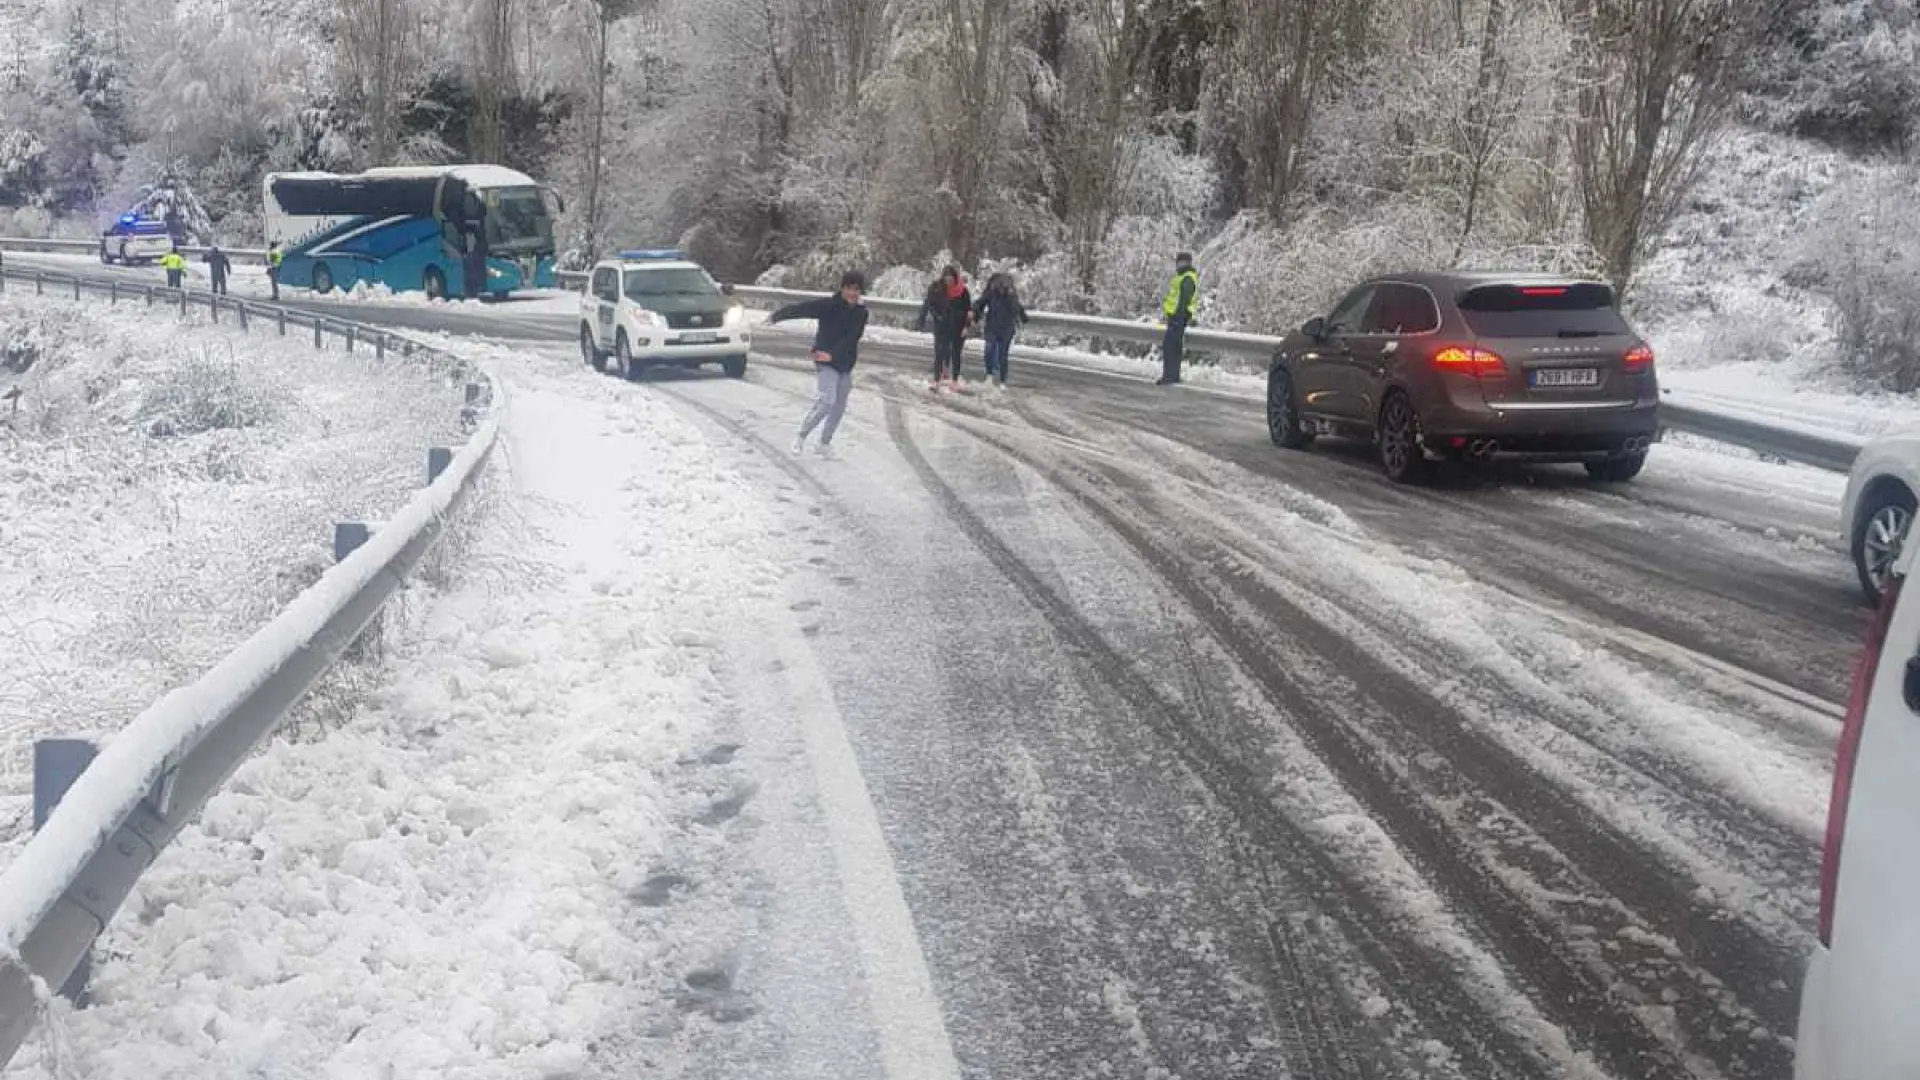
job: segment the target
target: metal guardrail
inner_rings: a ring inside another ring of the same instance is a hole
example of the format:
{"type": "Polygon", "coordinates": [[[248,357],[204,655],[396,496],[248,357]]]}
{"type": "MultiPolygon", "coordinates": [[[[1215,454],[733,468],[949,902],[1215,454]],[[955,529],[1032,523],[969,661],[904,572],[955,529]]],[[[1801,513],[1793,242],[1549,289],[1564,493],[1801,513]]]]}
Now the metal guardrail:
{"type": "MultiPolygon", "coordinates": [[[[349,533],[357,545],[282,612],[192,684],[173,690],[139,715],[85,769],[0,879],[0,1066],[10,1059],[32,1029],[44,996],[65,984],[146,869],[301,697],[339,660],[433,546],[493,447],[503,404],[491,383],[469,385],[466,418],[473,432],[458,453],[429,449],[428,486],[378,529],[349,533]]],[[[381,330],[250,302],[159,289],[129,290],[64,274],[0,270],[0,288],[56,285],[145,299],[203,303],[216,318],[223,309],[282,331],[293,322],[311,325],[317,342],[329,335],[410,353],[427,349],[381,330]]]]}
{"type": "MultiPolygon", "coordinates": [[[[0,237],[0,251],[11,250],[31,252],[67,252],[97,254],[102,250],[102,238],[86,239],[55,239],[0,237]]],[[[266,249],[234,248],[222,247],[222,251],[235,261],[241,262],[264,263],[266,259],[266,249]]],[[[184,256],[202,256],[209,248],[197,245],[182,245],[178,249],[184,256]]]]}
{"type": "Polygon", "coordinates": [[[1661,427],[1745,447],[1763,455],[1837,472],[1849,472],[1866,443],[1862,438],[1747,417],[1734,412],[1703,407],[1689,403],[1683,395],[1668,393],[1662,396],[1659,415],[1661,427]]]}

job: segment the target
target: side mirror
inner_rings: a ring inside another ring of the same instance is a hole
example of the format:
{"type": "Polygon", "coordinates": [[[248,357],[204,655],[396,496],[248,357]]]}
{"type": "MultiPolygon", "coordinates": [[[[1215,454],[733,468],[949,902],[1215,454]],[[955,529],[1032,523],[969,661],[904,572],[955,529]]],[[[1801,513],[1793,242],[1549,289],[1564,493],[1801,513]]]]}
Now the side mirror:
{"type": "Polygon", "coordinates": [[[722,283],[721,288],[722,294],[730,297],[734,295],[735,290],[733,284],[729,283],[722,283]]]}
{"type": "Polygon", "coordinates": [[[1300,330],[1307,337],[1317,342],[1325,340],[1327,336],[1326,321],[1324,317],[1317,316],[1307,321],[1300,330]]]}

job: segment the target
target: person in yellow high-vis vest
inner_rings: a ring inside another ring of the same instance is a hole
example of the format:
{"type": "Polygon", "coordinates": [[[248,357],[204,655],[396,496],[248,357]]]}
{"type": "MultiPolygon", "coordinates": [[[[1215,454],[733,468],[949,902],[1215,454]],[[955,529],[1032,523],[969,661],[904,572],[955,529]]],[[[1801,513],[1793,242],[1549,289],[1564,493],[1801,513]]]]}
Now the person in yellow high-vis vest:
{"type": "Polygon", "coordinates": [[[284,256],[280,242],[276,241],[270,247],[267,254],[267,273],[272,292],[272,300],[279,301],[279,275],[284,256]]]}
{"type": "Polygon", "coordinates": [[[182,288],[184,274],[187,266],[186,260],[177,249],[170,249],[168,253],[161,258],[160,265],[166,273],[167,287],[173,289],[182,288]]]}
{"type": "Polygon", "coordinates": [[[1197,272],[1194,268],[1191,254],[1183,252],[1176,255],[1176,269],[1163,301],[1162,312],[1165,322],[1165,335],[1163,341],[1163,375],[1156,385],[1172,385],[1180,382],[1185,333],[1199,302],[1200,297],[1197,272]]]}

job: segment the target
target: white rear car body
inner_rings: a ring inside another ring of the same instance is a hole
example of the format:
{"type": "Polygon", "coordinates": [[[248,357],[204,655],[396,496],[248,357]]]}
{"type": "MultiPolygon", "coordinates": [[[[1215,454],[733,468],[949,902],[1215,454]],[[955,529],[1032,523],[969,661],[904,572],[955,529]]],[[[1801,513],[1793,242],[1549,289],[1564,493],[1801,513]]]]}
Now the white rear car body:
{"type": "Polygon", "coordinates": [[[1914,847],[1920,839],[1920,590],[1907,580],[1920,545],[1903,552],[1857,676],[1840,742],[1822,873],[1820,932],[1803,991],[1796,1055],[1796,1080],[1909,1080],[1920,1075],[1920,1025],[1914,1022],[1920,999],[1920,860],[1914,847]]]}

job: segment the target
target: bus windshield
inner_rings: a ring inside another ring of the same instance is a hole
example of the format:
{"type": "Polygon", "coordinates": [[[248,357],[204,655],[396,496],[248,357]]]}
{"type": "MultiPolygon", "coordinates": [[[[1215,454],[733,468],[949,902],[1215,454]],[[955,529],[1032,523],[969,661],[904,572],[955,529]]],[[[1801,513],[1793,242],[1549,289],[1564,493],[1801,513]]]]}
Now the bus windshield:
{"type": "Polygon", "coordinates": [[[686,297],[710,297],[720,295],[717,285],[704,271],[694,268],[677,267],[669,268],[630,269],[625,272],[625,295],[632,297],[646,296],[651,297],[677,296],[686,297]]]}
{"type": "Polygon", "coordinates": [[[552,226],[545,203],[538,188],[529,187],[485,190],[482,195],[486,208],[487,243],[490,251],[498,254],[521,253],[544,253],[553,250],[552,226]]]}

